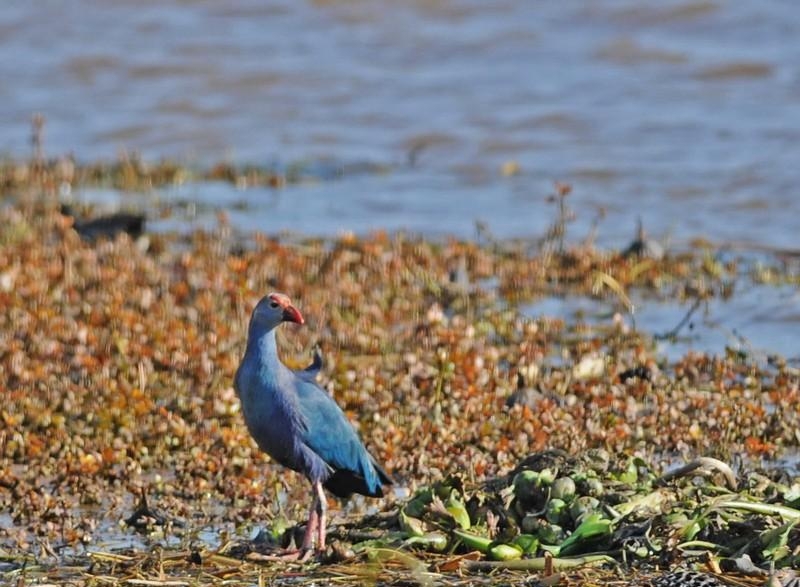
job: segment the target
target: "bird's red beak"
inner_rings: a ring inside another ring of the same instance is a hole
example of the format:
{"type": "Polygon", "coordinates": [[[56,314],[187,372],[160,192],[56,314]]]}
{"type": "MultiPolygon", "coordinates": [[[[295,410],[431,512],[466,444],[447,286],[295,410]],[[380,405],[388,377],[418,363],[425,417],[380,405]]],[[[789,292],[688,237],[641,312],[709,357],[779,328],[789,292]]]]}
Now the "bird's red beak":
{"type": "Polygon", "coordinates": [[[304,324],[304,319],[302,315],[297,308],[290,304],[289,304],[284,307],[283,312],[283,321],[293,322],[299,324],[304,324]]]}

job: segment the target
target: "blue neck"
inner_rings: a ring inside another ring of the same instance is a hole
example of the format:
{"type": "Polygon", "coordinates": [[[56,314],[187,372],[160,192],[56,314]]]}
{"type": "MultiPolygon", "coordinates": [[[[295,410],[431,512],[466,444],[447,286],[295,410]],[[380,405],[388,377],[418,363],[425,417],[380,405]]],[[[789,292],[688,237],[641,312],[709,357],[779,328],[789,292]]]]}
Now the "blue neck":
{"type": "Polygon", "coordinates": [[[278,353],[275,328],[265,330],[262,325],[251,323],[249,328],[247,345],[245,353],[245,361],[255,363],[262,378],[275,384],[286,375],[287,369],[280,360],[278,353]]]}

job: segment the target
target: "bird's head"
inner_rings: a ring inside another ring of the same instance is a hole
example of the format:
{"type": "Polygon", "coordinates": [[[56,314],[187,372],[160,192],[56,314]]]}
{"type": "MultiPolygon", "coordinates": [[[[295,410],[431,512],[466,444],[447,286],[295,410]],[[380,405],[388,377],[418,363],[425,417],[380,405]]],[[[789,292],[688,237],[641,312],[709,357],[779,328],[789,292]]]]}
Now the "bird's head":
{"type": "Polygon", "coordinates": [[[258,303],[253,313],[252,321],[257,323],[269,330],[276,327],[283,322],[293,322],[299,324],[304,324],[304,318],[297,308],[293,306],[288,296],[280,293],[271,293],[261,299],[258,303]]]}

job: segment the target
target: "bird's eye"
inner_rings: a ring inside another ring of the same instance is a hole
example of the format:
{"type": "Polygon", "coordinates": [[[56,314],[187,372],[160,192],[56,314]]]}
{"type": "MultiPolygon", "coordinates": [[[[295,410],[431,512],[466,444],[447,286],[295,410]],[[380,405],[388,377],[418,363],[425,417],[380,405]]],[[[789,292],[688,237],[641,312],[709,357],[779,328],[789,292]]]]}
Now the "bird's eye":
{"type": "Polygon", "coordinates": [[[269,304],[271,308],[276,308],[280,305],[279,304],[277,301],[273,300],[269,304]]]}

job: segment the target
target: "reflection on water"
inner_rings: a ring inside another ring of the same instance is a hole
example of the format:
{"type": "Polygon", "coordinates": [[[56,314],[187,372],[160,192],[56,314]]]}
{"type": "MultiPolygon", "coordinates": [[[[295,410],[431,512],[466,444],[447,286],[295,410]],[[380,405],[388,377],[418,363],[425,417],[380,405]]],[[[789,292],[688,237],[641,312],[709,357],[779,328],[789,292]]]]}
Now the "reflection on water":
{"type": "MultiPolygon", "coordinates": [[[[722,354],[728,347],[765,361],[776,353],[798,362],[796,329],[800,321],[800,294],[794,286],[744,286],[727,300],[714,298],[704,302],[692,312],[693,301],[681,302],[664,299],[655,299],[632,295],[636,314],[624,316],[625,324],[656,337],[658,352],[670,362],[676,361],[689,352],[722,354]],[[673,340],[664,336],[681,325],[673,340]]],[[[615,313],[624,313],[621,308],[609,301],[572,296],[568,298],[555,297],[542,299],[524,308],[524,314],[534,318],[540,317],[560,318],[573,325],[576,320],[591,325],[610,324],[615,313]]]]}

